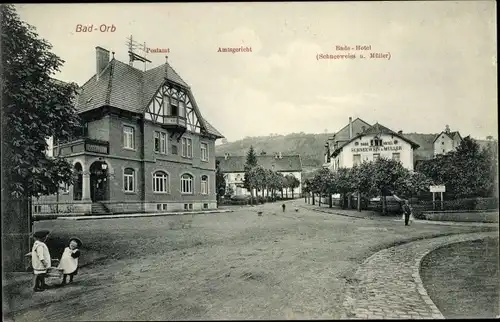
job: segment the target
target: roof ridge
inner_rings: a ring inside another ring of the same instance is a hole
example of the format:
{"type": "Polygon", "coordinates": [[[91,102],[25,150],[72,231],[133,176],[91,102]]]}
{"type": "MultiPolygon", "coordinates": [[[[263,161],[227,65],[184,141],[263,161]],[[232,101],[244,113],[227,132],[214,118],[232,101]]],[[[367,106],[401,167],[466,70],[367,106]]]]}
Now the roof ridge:
{"type": "Polygon", "coordinates": [[[108,64],[110,71],[110,75],[109,77],[107,90],[106,95],[105,102],[108,106],[110,104],[110,100],[112,88],[113,77],[113,73],[114,69],[115,59],[113,58],[108,64]]]}

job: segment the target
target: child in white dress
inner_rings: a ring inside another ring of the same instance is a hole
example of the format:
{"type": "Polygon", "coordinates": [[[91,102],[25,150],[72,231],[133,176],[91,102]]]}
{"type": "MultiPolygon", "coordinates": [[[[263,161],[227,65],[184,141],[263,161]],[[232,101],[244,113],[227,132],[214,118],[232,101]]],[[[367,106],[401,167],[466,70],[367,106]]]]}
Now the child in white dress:
{"type": "Polygon", "coordinates": [[[33,289],[35,292],[39,292],[43,291],[48,288],[45,282],[45,278],[47,273],[47,269],[51,266],[51,258],[50,253],[47,246],[45,242],[50,231],[44,230],[34,232],[33,236],[35,240],[33,245],[31,254],[32,258],[32,264],[35,280],[33,289]]]}
{"type": "Polygon", "coordinates": [[[78,271],[78,259],[80,256],[80,252],[79,248],[83,245],[82,244],[81,240],[77,238],[71,238],[69,242],[69,247],[65,248],[60,261],[58,268],[63,269],[63,280],[62,285],[65,285],[68,274],[69,276],[69,283],[72,283],[74,275],[77,275],[78,271]]]}

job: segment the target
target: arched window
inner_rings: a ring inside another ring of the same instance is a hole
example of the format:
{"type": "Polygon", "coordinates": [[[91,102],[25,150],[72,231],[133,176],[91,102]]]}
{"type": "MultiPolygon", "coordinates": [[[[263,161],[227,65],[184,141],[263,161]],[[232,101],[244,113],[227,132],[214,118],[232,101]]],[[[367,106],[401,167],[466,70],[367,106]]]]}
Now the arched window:
{"type": "Polygon", "coordinates": [[[209,192],[208,177],[207,175],[203,175],[202,177],[201,175],[201,194],[208,194],[209,192]]]}
{"type": "Polygon", "coordinates": [[[126,168],[125,170],[124,168],[124,183],[123,181],[124,187],[124,191],[127,192],[134,192],[135,190],[135,170],[130,168],[126,168]]]}
{"type": "Polygon", "coordinates": [[[168,176],[165,172],[161,171],[158,171],[153,174],[153,192],[167,193],[169,191],[168,182],[168,176]]]}
{"type": "Polygon", "coordinates": [[[194,193],[193,192],[193,177],[189,174],[183,174],[181,177],[181,193],[190,194],[194,193]]]}

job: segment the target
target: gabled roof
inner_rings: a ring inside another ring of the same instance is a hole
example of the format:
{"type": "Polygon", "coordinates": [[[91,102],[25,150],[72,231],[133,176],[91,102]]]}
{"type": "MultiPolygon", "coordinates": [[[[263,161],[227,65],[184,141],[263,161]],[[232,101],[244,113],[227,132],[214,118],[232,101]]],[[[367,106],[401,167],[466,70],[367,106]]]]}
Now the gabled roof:
{"type": "MultiPolygon", "coordinates": [[[[184,88],[189,96],[192,97],[191,89],[187,84],[171,66],[167,63],[146,71],[142,71],[113,58],[99,75],[99,80],[96,75],[92,76],[80,89],[76,104],[76,109],[79,114],[88,111],[104,106],[110,106],[134,113],[143,114],[154,95],[163,84],[168,76],[168,80],[184,88]]],[[[208,133],[216,136],[222,139],[222,134],[204,120],[200,114],[200,123],[205,126],[208,133]]],[[[195,101],[191,99],[193,107],[199,111],[195,101]]]]}
{"type": "MultiPolygon", "coordinates": [[[[363,131],[363,127],[364,125],[365,129],[371,127],[371,125],[358,117],[352,121],[352,125],[353,135],[354,137],[357,133],[361,133],[363,131]]],[[[335,136],[335,141],[340,141],[349,140],[349,123],[333,135],[331,139],[335,136]]]]}
{"type": "Polygon", "coordinates": [[[405,141],[411,145],[413,149],[417,149],[419,146],[418,144],[400,134],[397,133],[382,125],[377,122],[377,123],[370,127],[360,134],[356,135],[351,139],[347,141],[342,143],[337,149],[332,152],[331,156],[333,157],[339,154],[343,147],[363,136],[370,135],[387,134],[395,136],[405,141]]]}
{"type": "Polygon", "coordinates": [[[458,139],[462,140],[462,138],[459,132],[459,131],[448,132],[448,134],[446,131],[442,131],[440,134],[436,135],[435,139],[434,139],[433,143],[442,135],[444,134],[448,136],[450,139],[455,140],[456,138],[460,138],[458,139]]]}
{"type": "MultiPolygon", "coordinates": [[[[302,172],[302,165],[300,155],[282,155],[281,159],[276,157],[272,155],[256,155],[257,164],[261,166],[265,169],[281,172],[302,172]]],[[[220,157],[216,157],[216,161],[220,161],[219,165],[223,173],[236,172],[244,172],[245,170],[246,156],[228,156],[227,160],[224,156],[220,157]]]]}

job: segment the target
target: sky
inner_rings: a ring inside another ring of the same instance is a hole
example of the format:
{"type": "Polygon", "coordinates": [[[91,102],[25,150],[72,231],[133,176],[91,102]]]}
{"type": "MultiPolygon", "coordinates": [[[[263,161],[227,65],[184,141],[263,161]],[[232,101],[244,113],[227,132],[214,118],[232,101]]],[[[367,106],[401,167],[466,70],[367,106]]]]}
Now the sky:
{"type": "MultiPolygon", "coordinates": [[[[495,1],[445,1],[413,2],[333,2],[219,3],[25,4],[16,6],[21,19],[35,27],[39,35],[53,45],[52,51],[66,62],[55,78],[83,84],[96,73],[95,47],[99,46],[115,52],[115,58],[128,63],[127,36],[151,48],[168,49],[169,63],[191,87],[202,115],[230,141],[252,136],[275,134],[336,132],[346,125],[349,117],[358,117],[371,124],[377,122],[396,131],[424,133],[440,133],[448,124],[451,130],[480,139],[489,135],[498,138],[497,108],[496,7],[495,1]],[[219,52],[219,48],[251,47],[251,52],[219,52]],[[91,32],[77,32],[77,24],[90,25],[98,29],[91,32]],[[328,56],[356,55],[356,59],[317,59],[328,56]],[[99,26],[115,26],[115,31],[99,32],[99,26]],[[370,58],[370,53],[384,54],[387,58],[370,58]],[[369,50],[356,50],[355,45],[368,46],[369,50]],[[350,50],[337,50],[337,46],[350,46],[350,50]]],[[[147,65],[148,69],[165,63],[165,53],[148,53],[146,57],[153,62],[147,65]]],[[[134,66],[144,70],[144,65],[138,61],[134,66]]]]}

